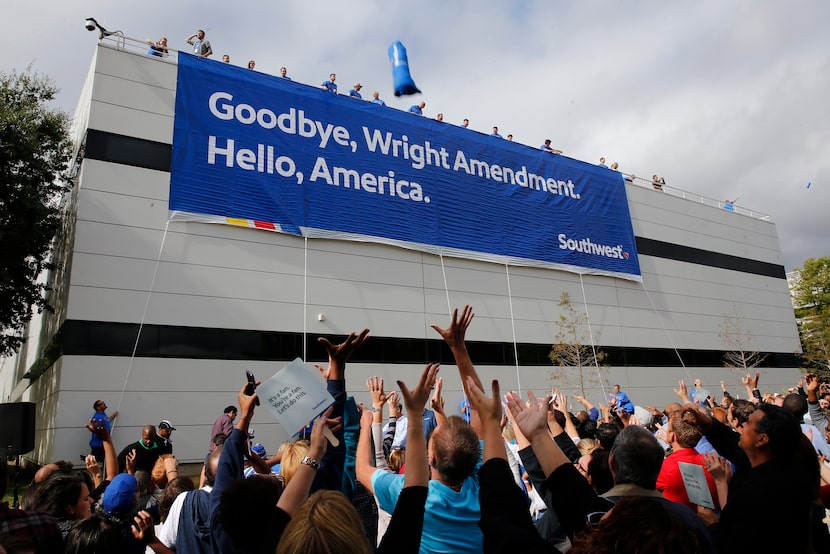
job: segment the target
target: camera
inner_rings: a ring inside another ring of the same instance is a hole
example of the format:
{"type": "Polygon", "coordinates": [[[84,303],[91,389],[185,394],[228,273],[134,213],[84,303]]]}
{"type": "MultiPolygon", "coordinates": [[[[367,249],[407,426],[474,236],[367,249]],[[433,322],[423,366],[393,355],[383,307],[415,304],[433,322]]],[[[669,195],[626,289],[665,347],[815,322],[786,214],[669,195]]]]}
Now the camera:
{"type": "Polygon", "coordinates": [[[97,27],[97,21],[93,18],[86,18],[85,24],[85,28],[89,31],[94,31],[97,27]]]}

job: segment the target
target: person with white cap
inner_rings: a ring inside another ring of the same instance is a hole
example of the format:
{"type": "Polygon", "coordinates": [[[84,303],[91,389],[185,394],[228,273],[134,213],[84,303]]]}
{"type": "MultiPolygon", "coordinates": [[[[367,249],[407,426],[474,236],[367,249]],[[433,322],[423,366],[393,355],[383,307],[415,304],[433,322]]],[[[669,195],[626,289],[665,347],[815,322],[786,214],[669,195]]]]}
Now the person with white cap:
{"type": "Polygon", "coordinates": [[[165,419],[160,422],[157,427],[158,443],[159,447],[163,449],[163,454],[172,454],[172,449],[173,447],[171,438],[172,431],[176,430],[170,420],[165,419]]]}
{"type": "Polygon", "coordinates": [[[361,90],[362,86],[359,82],[354,84],[353,88],[349,91],[349,96],[352,97],[359,99],[362,99],[362,95],[358,92],[361,90]]]}

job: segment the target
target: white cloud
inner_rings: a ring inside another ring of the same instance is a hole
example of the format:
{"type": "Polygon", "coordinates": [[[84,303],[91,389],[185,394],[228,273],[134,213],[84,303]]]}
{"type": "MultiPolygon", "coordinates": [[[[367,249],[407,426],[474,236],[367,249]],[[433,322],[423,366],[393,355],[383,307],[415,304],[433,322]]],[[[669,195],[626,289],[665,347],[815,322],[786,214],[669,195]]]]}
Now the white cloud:
{"type": "Polygon", "coordinates": [[[493,125],[532,146],[549,137],[570,156],[594,162],[601,154],[637,175],[662,174],[671,185],[713,198],[741,197],[739,204],[771,215],[777,225],[787,268],[797,265],[807,257],[829,255],[830,218],[825,217],[830,179],[830,137],[827,96],[830,89],[830,39],[826,31],[830,5],[822,0],[798,0],[794,2],[720,2],[706,0],[681,4],[648,1],[590,2],[423,1],[415,5],[393,2],[284,2],[258,5],[182,1],[163,4],[156,9],[142,3],[124,4],[98,0],[63,3],[32,0],[4,8],[6,20],[26,23],[6,26],[2,70],[23,69],[29,64],[52,77],[63,90],[57,102],[66,111],[74,109],[97,39],[83,28],[84,17],[93,16],[106,27],[140,39],[167,36],[172,47],[185,48],[184,38],[199,27],[206,30],[217,57],[227,52],[237,66],[255,58],[259,70],[275,73],[284,64],[295,80],[316,84],[335,71],[342,89],[359,80],[367,93],[377,89],[390,105],[406,109],[414,100],[392,97],[386,49],[393,40],[402,40],[409,50],[413,75],[423,91],[429,117],[441,110],[451,123],[469,117],[474,128],[488,132],[493,125]]]}

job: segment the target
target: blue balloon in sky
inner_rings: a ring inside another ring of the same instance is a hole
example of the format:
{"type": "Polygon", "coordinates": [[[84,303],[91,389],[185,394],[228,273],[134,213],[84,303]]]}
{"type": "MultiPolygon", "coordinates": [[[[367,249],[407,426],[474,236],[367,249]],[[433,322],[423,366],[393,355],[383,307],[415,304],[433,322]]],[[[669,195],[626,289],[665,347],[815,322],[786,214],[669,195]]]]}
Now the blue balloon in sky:
{"type": "Polygon", "coordinates": [[[415,84],[410,74],[406,50],[401,41],[396,41],[388,48],[388,56],[392,65],[394,88],[394,92],[395,96],[416,94],[421,92],[415,84]]]}

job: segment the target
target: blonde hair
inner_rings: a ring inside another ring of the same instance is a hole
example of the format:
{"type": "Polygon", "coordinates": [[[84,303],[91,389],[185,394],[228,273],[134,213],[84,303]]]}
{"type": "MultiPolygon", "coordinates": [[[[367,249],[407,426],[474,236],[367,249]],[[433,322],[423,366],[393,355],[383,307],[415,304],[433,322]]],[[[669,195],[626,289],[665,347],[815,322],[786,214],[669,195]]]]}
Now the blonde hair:
{"type": "Polygon", "coordinates": [[[395,473],[399,473],[401,468],[405,463],[405,450],[398,448],[394,448],[390,453],[387,461],[389,469],[395,473]]]}
{"type": "Polygon", "coordinates": [[[313,494],[301,504],[284,531],[277,548],[277,554],[371,554],[371,549],[365,536],[362,523],[355,509],[346,497],[340,491],[320,490],[313,494]]]}
{"type": "Polygon", "coordinates": [[[599,443],[597,440],[589,438],[583,438],[576,443],[576,446],[582,456],[590,455],[593,451],[600,447],[599,443]]]}
{"type": "Polygon", "coordinates": [[[280,448],[282,455],[280,469],[280,474],[283,478],[286,486],[295,473],[299,465],[302,458],[307,455],[309,448],[309,441],[301,440],[291,443],[283,443],[280,448]]]}

